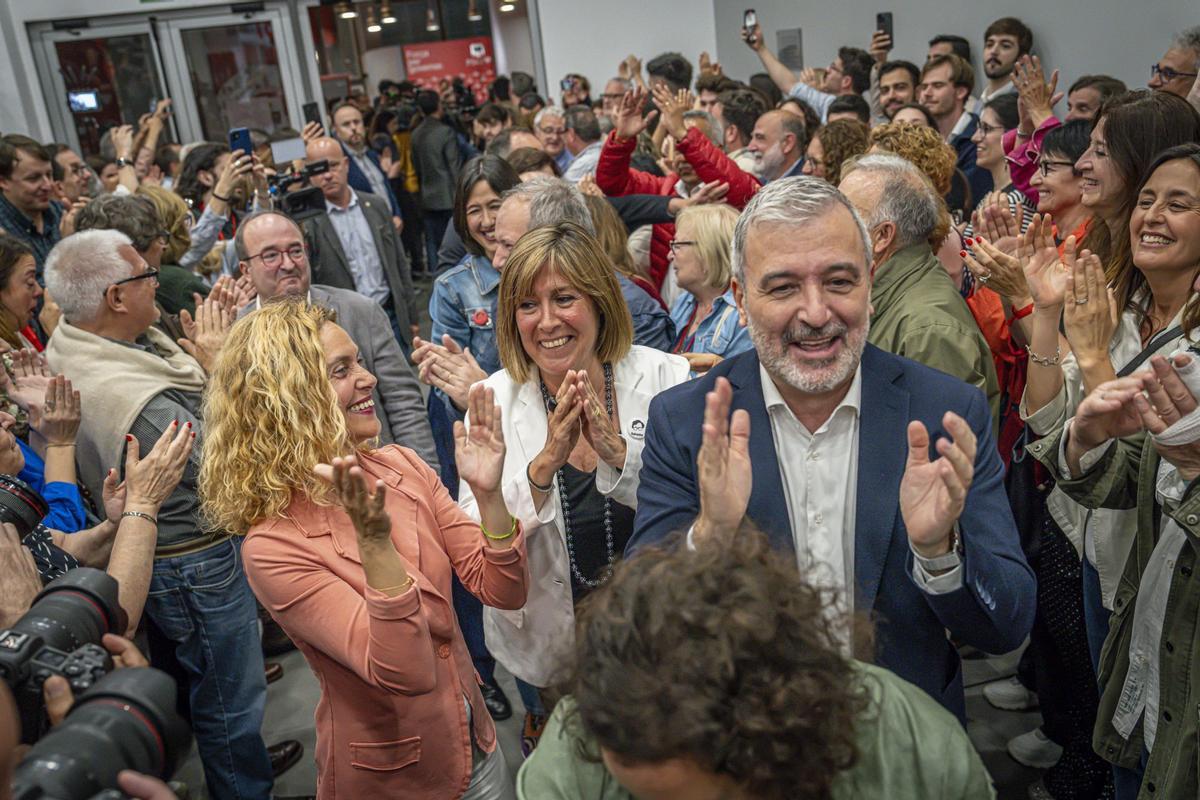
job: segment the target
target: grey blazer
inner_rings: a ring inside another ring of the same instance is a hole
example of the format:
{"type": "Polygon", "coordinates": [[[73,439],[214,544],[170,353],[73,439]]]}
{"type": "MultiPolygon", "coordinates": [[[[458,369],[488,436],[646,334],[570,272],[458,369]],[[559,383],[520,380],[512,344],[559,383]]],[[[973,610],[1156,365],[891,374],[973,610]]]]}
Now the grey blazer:
{"type": "MultiPolygon", "coordinates": [[[[378,378],[373,397],[381,427],[380,440],[382,444],[396,443],[411,449],[437,472],[439,463],[423,396],[415,373],[403,354],[393,334],[389,320],[381,307],[370,299],[354,291],[330,286],[312,285],[309,292],[312,303],[333,310],[337,316],[337,324],[344,329],[359,349],[365,368],[378,378]]],[[[249,304],[238,312],[239,319],[255,310],[257,304],[249,304]]]]}
{"type": "Polygon", "coordinates": [[[455,132],[449,125],[434,117],[428,117],[413,130],[411,141],[414,166],[420,182],[420,194],[424,209],[446,211],[454,207],[456,181],[463,162],[463,158],[455,132]]]}
{"type": "MultiPolygon", "coordinates": [[[[388,201],[370,193],[355,192],[364,214],[369,222],[391,294],[393,308],[402,334],[407,336],[410,324],[416,324],[419,319],[410,266],[393,223],[388,201]]],[[[309,250],[312,283],[354,291],[356,288],[346,255],[336,231],[325,213],[304,221],[303,227],[309,250]]]]}

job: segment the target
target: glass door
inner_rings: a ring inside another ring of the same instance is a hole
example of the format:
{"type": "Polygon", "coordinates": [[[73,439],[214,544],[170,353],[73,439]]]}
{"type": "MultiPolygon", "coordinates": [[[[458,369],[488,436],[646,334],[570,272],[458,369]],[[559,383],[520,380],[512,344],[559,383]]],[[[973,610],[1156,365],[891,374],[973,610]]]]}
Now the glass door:
{"type": "Polygon", "coordinates": [[[152,111],[155,103],[166,95],[156,47],[147,22],[65,31],[45,30],[36,38],[35,54],[43,79],[43,86],[56,138],[83,152],[98,153],[100,139],[105,129],[126,122],[136,122],[142,115],[152,111]]]}
{"type": "Polygon", "coordinates": [[[248,13],[201,15],[163,20],[169,71],[178,76],[177,118],[185,141],[200,139],[227,143],[229,129],[241,127],[258,128],[270,133],[281,127],[299,127],[304,95],[299,61],[281,12],[277,8],[248,13]]]}

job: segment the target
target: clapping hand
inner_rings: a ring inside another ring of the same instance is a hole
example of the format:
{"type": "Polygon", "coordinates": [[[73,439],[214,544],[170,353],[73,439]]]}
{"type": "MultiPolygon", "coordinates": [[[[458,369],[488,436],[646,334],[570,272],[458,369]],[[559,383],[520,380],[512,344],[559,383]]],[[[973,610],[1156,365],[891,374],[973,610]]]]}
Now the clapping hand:
{"type": "Polygon", "coordinates": [[[1015,304],[1026,300],[1030,295],[1029,287],[1019,259],[1002,251],[981,237],[965,240],[974,250],[973,254],[964,250],[960,252],[968,268],[976,278],[980,285],[991,289],[1015,304]]]}
{"type": "Polygon", "coordinates": [[[443,334],[443,346],[414,337],[412,361],[418,365],[418,376],[421,381],[443,391],[458,409],[465,410],[468,404],[468,393],[472,385],[487,378],[487,373],[482,370],[468,348],[464,349],[448,334],[443,334]]]}
{"type": "MultiPolygon", "coordinates": [[[[1197,409],[1197,400],[1175,369],[1185,367],[1194,356],[1187,354],[1178,354],[1169,360],[1161,356],[1152,356],[1150,371],[1139,374],[1145,394],[1139,393],[1133,396],[1134,406],[1146,430],[1155,435],[1163,434],[1168,427],[1197,409]]],[[[1175,466],[1183,480],[1190,482],[1200,475],[1200,438],[1190,443],[1171,445],[1154,442],[1160,457],[1175,466]]]]}
{"type": "MultiPolygon", "coordinates": [[[[1055,242],[1052,220],[1049,215],[1035,214],[1021,240],[1020,255],[1030,293],[1037,309],[1052,309],[1062,305],[1066,296],[1067,277],[1070,271],[1063,263],[1055,242]]],[[[1072,235],[1064,244],[1064,255],[1068,253],[1073,257],[1075,250],[1075,239],[1072,235]]]]}
{"type": "Polygon", "coordinates": [[[639,87],[634,90],[627,91],[622,98],[617,108],[613,119],[614,129],[618,138],[625,139],[636,139],[648,126],[654,117],[659,113],[656,109],[643,116],[642,111],[648,94],[644,88],[639,87]]]}
{"type": "Polygon", "coordinates": [[[11,353],[12,372],[11,377],[6,370],[0,369],[0,383],[8,397],[20,408],[29,414],[33,414],[35,409],[39,409],[44,405],[46,394],[53,376],[48,369],[43,355],[25,349],[18,349],[11,353]]]}
{"type": "Polygon", "coordinates": [[[460,477],[468,483],[476,497],[495,493],[500,487],[506,451],[501,422],[501,407],[495,403],[494,390],[477,383],[470,390],[468,397],[468,413],[469,426],[460,421],[454,422],[455,459],[460,477]]]}
{"type": "Polygon", "coordinates": [[[195,318],[185,309],[180,312],[179,319],[185,333],[185,338],[179,339],[178,344],[202,366],[206,372],[211,374],[217,358],[233,324],[234,313],[230,310],[234,304],[232,293],[214,288],[207,298],[202,298],[197,294],[193,295],[196,306],[195,318]]]}
{"type": "Polygon", "coordinates": [[[124,510],[137,511],[155,516],[163,503],[180,482],[195,442],[195,434],[190,423],[181,426],[174,420],[162,434],[152,449],[144,458],[140,458],[140,445],[135,437],[127,436],[124,481],[118,482],[116,469],[110,469],[103,482],[102,496],[106,517],[112,521],[119,521],[124,510]]]}
{"type": "Polygon", "coordinates": [[[1063,309],[1063,322],[1067,339],[1081,367],[1087,369],[1109,361],[1109,346],[1119,323],[1120,312],[1113,290],[1108,287],[1103,266],[1098,256],[1085,249],[1076,256],[1072,248],[1064,251],[1064,265],[1067,270],[1065,289],[1066,302],[1063,309]]]}
{"type": "Polygon", "coordinates": [[[41,404],[32,404],[28,410],[30,427],[43,437],[48,445],[74,445],[81,421],[80,394],[78,390],[73,390],[71,382],[60,375],[49,378],[41,404]]]}
{"type": "Polygon", "coordinates": [[[719,62],[714,62],[707,51],[702,51],[699,57],[699,75],[709,75],[720,76],[723,74],[721,66],[719,62]]]}
{"type": "Polygon", "coordinates": [[[356,456],[352,455],[343,458],[334,458],[331,464],[319,464],[314,467],[313,474],[333,487],[336,498],[345,509],[358,535],[359,545],[377,545],[390,541],[391,522],[385,508],[385,487],[383,481],[375,479],[372,490],[369,478],[359,465],[356,456]]]}
{"type": "Polygon", "coordinates": [[[948,411],[941,421],[953,439],[941,438],[935,448],[941,457],[931,460],[929,455],[930,437],[924,425],[918,421],[909,422],[908,431],[909,455],[900,488],[900,509],[912,548],[923,557],[931,558],[948,553],[951,530],[962,513],[973,478],[977,442],[975,434],[963,418],[948,411]]]}
{"type": "Polygon", "coordinates": [[[1002,192],[991,192],[972,214],[973,232],[986,236],[996,248],[1010,255],[1016,255],[1019,249],[1021,232],[1024,224],[1025,208],[1023,204],[1016,204],[1016,212],[1014,216],[1008,196],[1002,192]]]}
{"type": "Polygon", "coordinates": [[[581,369],[576,375],[576,383],[581,410],[582,433],[602,461],[615,469],[620,469],[624,467],[627,454],[627,446],[617,426],[607,412],[604,401],[600,398],[586,371],[581,369]]]}
{"type": "Polygon", "coordinates": [[[553,409],[548,412],[547,424],[548,428],[546,442],[539,456],[553,471],[559,470],[567,461],[577,442],[581,430],[580,421],[584,407],[579,401],[580,397],[576,371],[568,370],[556,394],[553,409]]]}
{"type": "Polygon", "coordinates": [[[1053,114],[1053,107],[1062,99],[1063,94],[1056,91],[1059,73],[1056,69],[1047,82],[1038,55],[1025,55],[1018,58],[1010,77],[1032,125],[1039,126],[1053,114]]]}
{"type": "Polygon", "coordinates": [[[726,378],[719,377],[712,391],[707,393],[701,447],[697,457],[697,471],[700,501],[700,513],[693,530],[697,542],[712,536],[727,536],[736,531],[745,515],[752,489],[752,469],[749,449],[750,419],[747,411],[741,408],[730,415],[732,404],[732,386],[726,378]]]}

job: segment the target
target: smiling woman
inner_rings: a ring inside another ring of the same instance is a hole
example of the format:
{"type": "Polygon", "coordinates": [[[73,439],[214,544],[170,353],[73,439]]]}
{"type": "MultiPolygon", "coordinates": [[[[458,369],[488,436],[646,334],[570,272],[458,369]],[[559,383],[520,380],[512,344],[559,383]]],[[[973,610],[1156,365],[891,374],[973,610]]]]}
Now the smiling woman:
{"type": "MultiPolygon", "coordinates": [[[[633,345],[633,323],[614,272],[598,242],[578,224],[565,222],[535,229],[522,236],[506,262],[500,280],[496,333],[502,369],[481,384],[495,393],[507,448],[501,483],[504,504],[528,534],[531,580],[528,601],[516,613],[485,608],[484,621],[489,650],[525,685],[518,684],[528,711],[526,734],[535,739],[546,716],[535,687],[549,687],[565,664],[573,639],[575,603],[604,582],[631,534],[649,401],[659,392],[688,378],[689,366],[684,358],[633,345]]],[[[477,518],[483,509],[473,487],[463,486],[459,504],[477,518]]]]}
{"type": "Polygon", "coordinates": [[[44,294],[37,281],[37,266],[31,249],[21,241],[9,235],[0,233],[0,338],[12,348],[31,348],[42,350],[42,343],[30,324],[37,309],[39,298],[44,294]]]}

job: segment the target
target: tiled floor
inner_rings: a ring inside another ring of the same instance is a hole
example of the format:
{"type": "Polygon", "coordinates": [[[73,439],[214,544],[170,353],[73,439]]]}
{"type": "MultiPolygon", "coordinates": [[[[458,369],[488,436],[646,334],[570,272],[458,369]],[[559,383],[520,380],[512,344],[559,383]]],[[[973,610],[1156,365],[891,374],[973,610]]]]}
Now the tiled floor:
{"type": "MultiPolygon", "coordinates": [[[[1016,661],[1015,654],[981,661],[966,661],[968,732],[997,784],[1000,800],[1024,800],[1028,785],[1037,779],[1038,772],[1020,766],[1006,754],[1005,745],[1008,739],[1034,727],[1040,721],[1037,712],[1021,713],[999,711],[990,706],[982,696],[982,686],[989,681],[1012,675],[1016,661]]],[[[312,794],[315,789],[313,710],[319,695],[318,684],[300,653],[292,652],[279,659],[285,666],[285,676],[269,687],[264,733],[268,744],[285,739],[298,739],[305,747],[305,758],[277,781],[275,791],[280,796],[312,794]]],[[[516,708],[513,718],[497,725],[500,743],[513,775],[521,763],[520,749],[521,715],[516,708]]],[[[199,759],[194,750],[176,777],[191,787],[193,800],[205,798],[199,759]]],[[[510,698],[519,706],[519,699],[511,677],[502,671],[501,683],[510,698]]]]}

